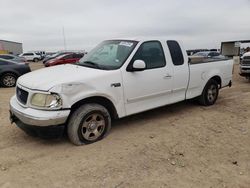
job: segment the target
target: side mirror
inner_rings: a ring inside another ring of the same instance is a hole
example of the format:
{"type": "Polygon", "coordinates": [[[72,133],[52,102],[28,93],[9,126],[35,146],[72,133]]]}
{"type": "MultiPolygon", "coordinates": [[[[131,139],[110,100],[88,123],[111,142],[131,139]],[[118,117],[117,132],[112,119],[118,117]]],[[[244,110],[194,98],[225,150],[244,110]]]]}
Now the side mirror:
{"type": "Polygon", "coordinates": [[[132,65],[128,70],[128,71],[133,72],[138,71],[142,71],[146,69],[146,63],[142,60],[135,60],[132,65]]]}

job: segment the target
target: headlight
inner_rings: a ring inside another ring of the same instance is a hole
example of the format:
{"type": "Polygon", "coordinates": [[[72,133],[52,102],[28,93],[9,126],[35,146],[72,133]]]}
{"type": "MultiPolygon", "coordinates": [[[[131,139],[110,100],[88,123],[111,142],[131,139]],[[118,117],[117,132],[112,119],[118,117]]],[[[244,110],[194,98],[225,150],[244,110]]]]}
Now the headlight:
{"type": "Polygon", "coordinates": [[[33,95],[31,101],[31,105],[35,106],[35,107],[51,109],[56,109],[61,107],[62,105],[62,101],[61,97],[57,94],[45,94],[37,93],[33,95]]]}

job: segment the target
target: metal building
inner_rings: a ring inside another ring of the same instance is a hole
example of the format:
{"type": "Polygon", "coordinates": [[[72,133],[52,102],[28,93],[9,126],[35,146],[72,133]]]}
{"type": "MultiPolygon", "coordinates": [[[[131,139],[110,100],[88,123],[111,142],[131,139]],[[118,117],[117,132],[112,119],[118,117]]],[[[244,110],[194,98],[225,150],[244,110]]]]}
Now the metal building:
{"type": "Polygon", "coordinates": [[[15,54],[15,55],[23,53],[23,47],[22,43],[16,42],[11,41],[3,40],[0,39],[0,54],[7,53],[11,54],[15,54]]]}

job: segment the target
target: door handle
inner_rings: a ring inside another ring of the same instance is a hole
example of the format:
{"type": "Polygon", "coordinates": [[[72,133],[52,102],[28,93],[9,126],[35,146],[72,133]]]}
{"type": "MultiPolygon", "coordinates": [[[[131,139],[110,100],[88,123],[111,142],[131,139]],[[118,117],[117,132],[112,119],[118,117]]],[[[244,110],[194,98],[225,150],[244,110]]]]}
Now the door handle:
{"type": "Polygon", "coordinates": [[[172,77],[172,75],[168,74],[165,76],[164,75],[164,79],[171,79],[172,77]]]}

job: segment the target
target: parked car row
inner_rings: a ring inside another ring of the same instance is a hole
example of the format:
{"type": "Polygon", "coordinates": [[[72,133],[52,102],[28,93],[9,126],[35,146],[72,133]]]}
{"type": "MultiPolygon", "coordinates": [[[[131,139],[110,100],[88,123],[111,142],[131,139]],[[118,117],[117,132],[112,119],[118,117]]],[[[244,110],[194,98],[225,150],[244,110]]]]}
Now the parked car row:
{"type": "Polygon", "coordinates": [[[218,52],[214,51],[200,51],[202,52],[198,52],[192,55],[192,57],[197,56],[203,57],[209,59],[226,59],[226,57],[222,55],[218,52]]]}
{"type": "MultiPolygon", "coordinates": [[[[17,79],[22,75],[31,71],[29,66],[28,61],[31,61],[36,62],[42,60],[41,54],[37,52],[29,52],[27,53],[23,53],[18,56],[10,54],[0,54],[0,86],[3,87],[14,87],[16,84],[17,79]]],[[[51,54],[51,56],[49,56],[45,57],[43,62],[46,67],[48,67],[63,64],[73,64],[79,61],[84,55],[84,53],[65,52],[61,52],[59,53],[51,54]]]]}

